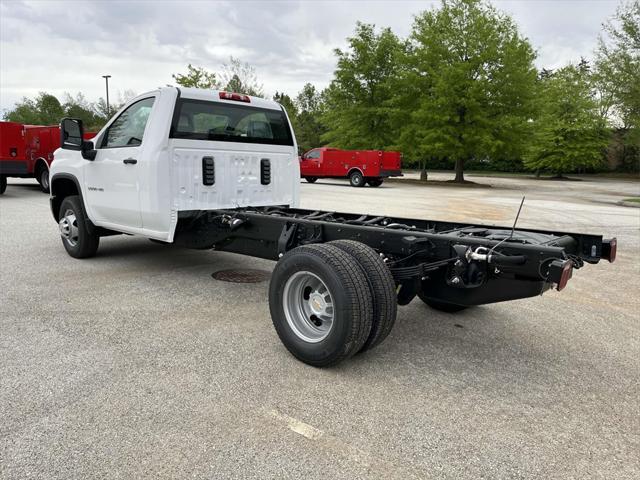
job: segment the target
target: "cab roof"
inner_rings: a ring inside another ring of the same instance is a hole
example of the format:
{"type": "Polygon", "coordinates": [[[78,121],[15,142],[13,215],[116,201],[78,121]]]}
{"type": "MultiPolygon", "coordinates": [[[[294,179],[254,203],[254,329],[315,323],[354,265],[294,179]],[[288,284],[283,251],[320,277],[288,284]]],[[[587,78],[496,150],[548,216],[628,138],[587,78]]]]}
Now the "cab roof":
{"type": "Polygon", "coordinates": [[[274,101],[254,96],[244,96],[249,98],[249,102],[243,102],[236,100],[223,99],[219,96],[221,92],[225,92],[224,90],[202,89],[182,87],[173,87],[179,89],[181,98],[210,101],[214,101],[224,103],[236,104],[276,110],[282,110],[280,104],[274,101]]]}

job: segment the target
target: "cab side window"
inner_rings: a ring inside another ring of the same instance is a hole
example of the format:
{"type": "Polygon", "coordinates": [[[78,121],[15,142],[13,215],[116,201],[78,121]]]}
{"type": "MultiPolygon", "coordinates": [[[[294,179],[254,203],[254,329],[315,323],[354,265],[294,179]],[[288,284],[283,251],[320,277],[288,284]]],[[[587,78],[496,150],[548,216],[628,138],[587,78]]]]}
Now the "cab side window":
{"type": "Polygon", "coordinates": [[[308,159],[319,159],[320,157],[320,150],[313,150],[307,154],[306,157],[308,159]]]}
{"type": "Polygon", "coordinates": [[[111,148],[137,146],[141,145],[147,122],[155,99],[154,97],[141,100],[131,105],[124,111],[120,115],[110,126],[105,133],[101,146],[103,148],[111,148]]]}

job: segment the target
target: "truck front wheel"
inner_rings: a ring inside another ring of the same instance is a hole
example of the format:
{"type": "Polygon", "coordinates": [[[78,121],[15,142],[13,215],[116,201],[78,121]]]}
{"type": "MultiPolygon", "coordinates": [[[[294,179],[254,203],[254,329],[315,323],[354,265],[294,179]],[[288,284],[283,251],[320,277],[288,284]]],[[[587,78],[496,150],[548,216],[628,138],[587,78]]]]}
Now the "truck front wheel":
{"type": "Polygon", "coordinates": [[[351,186],[356,187],[363,187],[365,183],[364,177],[363,177],[362,173],[356,170],[349,175],[349,177],[351,186]]]}
{"type": "Polygon", "coordinates": [[[337,247],[329,244],[318,244],[297,247],[284,255],[277,264],[273,272],[269,288],[269,303],[272,320],[278,336],[290,353],[303,362],[316,367],[324,367],[336,364],[352,356],[362,348],[370,334],[372,318],[372,298],[365,274],[354,257],[337,247]]]}
{"type": "Polygon", "coordinates": [[[87,227],[85,215],[82,206],[80,197],[76,195],[65,197],[62,202],[59,213],[59,227],[63,245],[69,255],[75,258],[87,258],[95,255],[99,245],[99,236],[89,231],[87,227]]]}
{"type": "Polygon", "coordinates": [[[5,190],[6,192],[7,182],[7,177],[4,175],[0,175],[0,195],[4,194],[5,190]]]}
{"type": "Polygon", "coordinates": [[[305,180],[309,183],[314,183],[319,179],[316,177],[305,177],[305,180]]]}

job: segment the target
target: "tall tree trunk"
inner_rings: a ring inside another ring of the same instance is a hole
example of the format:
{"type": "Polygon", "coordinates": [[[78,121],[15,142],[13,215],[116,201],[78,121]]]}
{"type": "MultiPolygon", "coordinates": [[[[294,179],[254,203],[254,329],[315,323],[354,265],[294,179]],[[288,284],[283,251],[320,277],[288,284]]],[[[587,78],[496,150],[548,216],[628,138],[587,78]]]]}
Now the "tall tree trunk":
{"type": "Polygon", "coordinates": [[[455,182],[462,183],[464,182],[464,176],[463,172],[464,166],[464,159],[458,158],[455,163],[455,182]]]}
{"type": "Polygon", "coordinates": [[[428,177],[426,169],[426,160],[421,160],[420,165],[421,166],[420,179],[422,181],[427,181],[428,177]]]}

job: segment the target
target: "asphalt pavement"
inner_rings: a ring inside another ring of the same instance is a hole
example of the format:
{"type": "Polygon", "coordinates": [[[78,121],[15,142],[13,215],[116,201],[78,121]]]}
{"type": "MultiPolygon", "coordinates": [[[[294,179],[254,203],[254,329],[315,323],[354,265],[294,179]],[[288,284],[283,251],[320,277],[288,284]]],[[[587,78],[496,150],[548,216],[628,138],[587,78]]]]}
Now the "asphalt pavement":
{"type": "Polygon", "coordinates": [[[129,236],[103,237],[97,257],[79,261],[65,254],[45,196],[31,180],[12,180],[0,201],[0,479],[178,478],[405,479],[418,478],[559,478],[637,479],[640,473],[640,209],[617,205],[621,199],[640,194],[640,182],[604,179],[564,182],[523,179],[469,177],[486,188],[417,185],[410,182],[387,182],[378,188],[351,188],[345,180],[302,184],[302,207],[505,225],[511,225],[523,194],[527,198],[518,224],[523,226],[595,233],[619,238],[618,261],[589,265],[576,272],[564,292],[551,291],[541,297],[474,308],[454,315],[432,311],[418,299],[399,309],[398,322],[388,339],[375,349],[329,369],[317,369],[296,361],[280,343],[270,321],[267,299],[268,283],[236,284],[214,280],[210,274],[221,269],[259,268],[271,271],[274,263],[227,253],[185,250],[129,236]]]}

